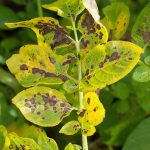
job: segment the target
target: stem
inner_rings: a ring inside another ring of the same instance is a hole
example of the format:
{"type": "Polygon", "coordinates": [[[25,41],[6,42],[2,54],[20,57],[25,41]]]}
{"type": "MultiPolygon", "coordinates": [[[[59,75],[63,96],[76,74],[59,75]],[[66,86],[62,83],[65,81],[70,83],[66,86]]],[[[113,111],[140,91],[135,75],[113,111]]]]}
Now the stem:
{"type": "MultiPolygon", "coordinates": [[[[79,56],[80,52],[80,48],[79,41],[76,28],[75,24],[76,20],[75,18],[74,21],[72,17],[72,24],[75,37],[75,41],[76,41],[75,45],[76,45],[77,56],[79,56]]],[[[87,137],[88,136],[82,135],[82,144],[83,150],[88,150],[88,144],[87,137]]],[[[82,70],[81,65],[82,65],[80,60],[78,60],[78,80],[79,82],[82,78],[82,70]]],[[[79,95],[80,109],[83,109],[83,91],[82,93],[79,89],[79,95]]]]}
{"type": "Polygon", "coordinates": [[[37,5],[38,13],[39,17],[43,17],[43,11],[41,5],[41,0],[37,0],[37,5]]]}

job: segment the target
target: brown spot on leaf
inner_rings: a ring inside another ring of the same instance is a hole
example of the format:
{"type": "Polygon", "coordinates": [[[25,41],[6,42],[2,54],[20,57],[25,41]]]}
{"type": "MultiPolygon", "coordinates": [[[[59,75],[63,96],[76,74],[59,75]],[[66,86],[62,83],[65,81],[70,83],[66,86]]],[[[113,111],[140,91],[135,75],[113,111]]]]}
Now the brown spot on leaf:
{"type": "Polygon", "coordinates": [[[87,110],[82,110],[82,112],[80,112],[79,116],[82,117],[83,117],[86,111],[87,110]]]}
{"type": "Polygon", "coordinates": [[[90,98],[88,98],[87,101],[88,104],[90,104],[90,98]]]}
{"type": "Polygon", "coordinates": [[[84,50],[90,42],[88,41],[90,40],[84,40],[86,39],[82,38],[81,42],[81,46],[84,50]]]}
{"type": "Polygon", "coordinates": [[[22,64],[20,67],[20,70],[28,70],[28,66],[26,64],[22,64]]]}

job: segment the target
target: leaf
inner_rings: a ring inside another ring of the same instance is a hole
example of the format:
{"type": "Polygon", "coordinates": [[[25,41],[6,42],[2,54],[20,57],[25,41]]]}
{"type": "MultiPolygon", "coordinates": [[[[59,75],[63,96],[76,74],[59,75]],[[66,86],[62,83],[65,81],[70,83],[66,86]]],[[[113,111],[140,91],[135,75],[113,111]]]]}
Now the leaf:
{"type": "Polygon", "coordinates": [[[95,0],[82,0],[85,7],[89,12],[97,23],[99,23],[100,18],[99,14],[98,7],[95,0]]]}
{"type": "Polygon", "coordinates": [[[77,133],[79,131],[80,127],[80,123],[77,121],[73,121],[75,120],[71,121],[67,123],[63,126],[59,132],[60,133],[67,135],[73,135],[77,133]]]}
{"type": "Polygon", "coordinates": [[[9,140],[7,141],[9,144],[9,145],[8,149],[11,150],[17,150],[15,149],[20,150],[26,149],[24,150],[29,149],[36,150],[40,150],[40,148],[36,142],[32,139],[27,138],[23,138],[18,136],[14,133],[12,133],[8,134],[8,136],[9,140]]]}
{"type": "Polygon", "coordinates": [[[14,55],[10,58],[6,62],[9,69],[15,75],[17,79],[24,87],[28,87],[37,85],[42,84],[50,85],[57,84],[61,84],[67,80],[69,78],[66,76],[67,74],[66,70],[67,72],[68,64],[70,64],[73,60],[74,62],[74,57],[70,55],[65,56],[61,56],[56,59],[55,55],[51,54],[49,49],[45,47],[36,45],[26,45],[21,48],[19,54],[16,54],[14,55]],[[61,65],[60,63],[62,60],[62,64],[61,65]],[[60,73],[58,72],[62,72],[65,74],[60,73]],[[69,57],[69,59],[67,58],[65,57],[69,57]],[[65,65],[62,65],[64,64],[65,62],[65,65]]]}
{"type": "Polygon", "coordinates": [[[26,0],[20,0],[22,1],[18,0],[12,0],[13,2],[19,5],[25,5],[26,4],[26,0]]]}
{"type": "Polygon", "coordinates": [[[149,131],[150,133],[150,125],[149,127],[150,122],[150,118],[146,118],[148,119],[143,120],[133,131],[129,136],[126,141],[126,142],[123,147],[123,150],[148,150],[150,146],[150,141],[149,143],[150,136],[149,131]]]}
{"type": "Polygon", "coordinates": [[[96,126],[102,122],[105,116],[105,110],[96,93],[94,92],[89,92],[85,94],[83,99],[83,103],[84,109],[79,113],[79,117],[78,118],[79,122],[84,123],[82,124],[87,124],[92,126],[96,126]]]}
{"type": "Polygon", "coordinates": [[[58,150],[58,147],[56,142],[52,139],[47,136],[43,129],[38,128],[34,126],[31,126],[29,127],[25,130],[23,135],[24,137],[33,139],[39,146],[41,150],[47,150],[51,149],[54,150],[58,150]]]}
{"type": "Polygon", "coordinates": [[[132,70],[139,60],[140,56],[143,51],[143,49],[132,43],[123,41],[112,41],[110,42],[109,42],[105,45],[99,45],[94,48],[87,53],[84,57],[82,61],[82,68],[84,76],[80,83],[80,87],[83,91],[90,90],[95,90],[98,88],[102,89],[108,85],[115,83],[126,75],[132,70]]]}
{"type": "Polygon", "coordinates": [[[58,125],[63,119],[63,118],[67,117],[74,108],[68,103],[66,99],[62,93],[56,90],[48,88],[49,87],[36,86],[23,91],[13,98],[13,102],[20,110],[26,119],[30,121],[35,124],[46,127],[49,127],[58,125]]]}
{"type": "Polygon", "coordinates": [[[150,1],[141,12],[137,18],[133,27],[131,35],[134,40],[135,40],[137,44],[141,46],[141,47],[148,46],[149,43],[150,45],[150,15],[149,17],[150,11],[150,1]]]}
{"type": "Polygon", "coordinates": [[[51,10],[57,12],[59,16],[66,18],[74,18],[78,16],[84,9],[84,7],[81,0],[68,0],[64,1],[60,0],[57,0],[57,1],[51,4],[49,4],[43,5],[43,7],[49,10],[51,10]]]}
{"type": "Polygon", "coordinates": [[[64,150],[81,150],[82,149],[81,146],[74,144],[69,143],[65,148],[64,150]]]}
{"type": "Polygon", "coordinates": [[[144,59],[144,61],[145,63],[150,66],[150,55],[148,56],[144,59]]]}
{"type": "Polygon", "coordinates": [[[5,144],[5,138],[7,134],[7,131],[5,127],[1,125],[0,126],[0,149],[4,149],[3,148],[5,144]]]}
{"type": "Polygon", "coordinates": [[[106,28],[100,23],[96,23],[91,15],[87,12],[83,14],[80,19],[78,23],[78,28],[79,30],[82,34],[82,36],[80,40],[80,45],[81,49],[89,48],[93,48],[95,46],[99,44],[103,44],[107,42],[108,38],[108,34],[106,28]]]}
{"type": "Polygon", "coordinates": [[[2,5],[0,5],[0,19],[1,17],[0,22],[0,29],[7,29],[7,27],[3,24],[6,22],[13,22],[18,21],[18,17],[17,16],[14,12],[14,11],[9,8],[2,5]]]}
{"type": "Polygon", "coordinates": [[[110,5],[105,7],[104,9],[103,7],[103,12],[106,18],[106,23],[107,27],[109,27],[108,31],[109,30],[111,31],[110,33],[112,37],[109,38],[116,39],[120,39],[126,31],[129,23],[130,14],[129,9],[124,3],[120,2],[115,2],[110,5]]]}
{"type": "Polygon", "coordinates": [[[64,90],[65,90],[69,93],[73,93],[77,91],[78,89],[78,83],[72,80],[70,80],[66,81],[63,85],[64,90]]]}
{"type": "Polygon", "coordinates": [[[86,136],[91,136],[96,132],[96,128],[94,126],[87,124],[82,124],[82,134],[86,136]]]}
{"type": "Polygon", "coordinates": [[[52,50],[56,49],[58,47],[65,47],[69,45],[72,41],[63,27],[59,25],[59,23],[56,19],[49,17],[45,17],[41,18],[37,18],[26,21],[19,22],[15,23],[6,23],[4,24],[10,28],[14,28],[23,27],[30,28],[36,33],[39,45],[45,45],[49,47],[50,46],[52,50]]]}
{"type": "Polygon", "coordinates": [[[150,68],[146,66],[140,66],[136,68],[133,74],[133,79],[139,82],[146,82],[150,81],[150,68]]]}

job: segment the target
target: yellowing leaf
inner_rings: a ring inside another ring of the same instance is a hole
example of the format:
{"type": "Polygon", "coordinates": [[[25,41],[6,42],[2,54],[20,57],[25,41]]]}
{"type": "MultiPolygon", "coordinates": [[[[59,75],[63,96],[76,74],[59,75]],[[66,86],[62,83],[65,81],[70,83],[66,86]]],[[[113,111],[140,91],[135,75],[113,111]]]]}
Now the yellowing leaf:
{"type": "Polygon", "coordinates": [[[68,116],[73,109],[73,107],[68,103],[66,99],[62,93],[56,90],[48,88],[49,87],[36,86],[23,91],[13,98],[13,102],[20,110],[26,119],[38,125],[46,127],[55,126],[59,124],[63,119],[64,118],[68,116]]]}
{"type": "Polygon", "coordinates": [[[62,129],[58,132],[61,133],[62,133],[66,135],[72,135],[78,132],[80,128],[80,123],[77,121],[71,121],[67,123],[61,128],[62,129]]]}
{"type": "Polygon", "coordinates": [[[10,28],[14,28],[23,27],[30,28],[36,33],[39,45],[44,45],[49,47],[50,46],[52,50],[56,49],[58,47],[64,47],[70,45],[70,43],[73,41],[68,37],[67,33],[64,28],[60,26],[58,21],[53,18],[49,17],[45,17],[41,18],[37,18],[26,21],[19,22],[15,23],[6,23],[6,25],[10,28]]]}
{"type": "Polygon", "coordinates": [[[82,149],[81,146],[75,144],[69,143],[65,148],[64,150],[81,150],[82,149]]]}
{"type": "Polygon", "coordinates": [[[24,150],[22,149],[27,150],[31,150],[29,149],[36,150],[41,150],[37,143],[32,139],[20,137],[18,136],[14,133],[12,133],[8,134],[9,147],[8,145],[7,149],[12,150],[17,150],[15,149],[20,150],[24,150]]]}
{"type": "Polygon", "coordinates": [[[21,48],[19,54],[16,54],[7,60],[7,65],[10,70],[16,77],[19,82],[25,87],[36,86],[34,85],[45,84],[50,85],[57,84],[61,84],[67,80],[68,79],[67,74],[68,65],[73,61],[75,60],[75,57],[74,57],[70,54],[64,56],[56,57],[52,52],[52,56],[49,49],[43,46],[33,45],[26,45],[21,48]]]}
{"type": "Polygon", "coordinates": [[[43,5],[43,7],[49,10],[56,11],[60,17],[61,16],[67,18],[73,18],[78,16],[84,9],[84,7],[81,1],[82,0],[67,0],[63,1],[61,0],[57,0],[57,1],[51,4],[47,4],[43,5]]]}
{"type": "Polygon", "coordinates": [[[93,17],[96,22],[99,23],[100,18],[98,8],[95,0],[82,0],[85,7],[93,17]]]}
{"type": "Polygon", "coordinates": [[[83,124],[87,124],[91,126],[96,126],[102,122],[105,116],[105,110],[96,93],[94,92],[90,92],[86,93],[84,97],[83,102],[84,109],[79,113],[79,118],[78,116],[79,121],[83,124]]]}
{"type": "Polygon", "coordinates": [[[113,3],[111,5],[107,6],[103,9],[104,15],[105,13],[106,21],[103,23],[106,23],[106,25],[110,31],[110,38],[115,39],[120,39],[126,31],[127,28],[129,23],[130,14],[129,9],[124,3],[120,2],[117,2],[113,3]]]}
{"type": "Polygon", "coordinates": [[[87,12],[82,15],[80,21],[79,19],[78,28],[79,30],[82,34],[82,38],[81,36],[80,43],[81,49],[89,48],[93,48],[95,46],[99,44],[103,44],[107,42],[108,38],[108,34],[106,28],[100,23],[96,23],[91,15],[87,12]]]}
{"type": "Polygon", "coordinates": [[[5,140],[7,133],[7,131],[5,127],[1,125],[0,126],[0,149],[4,149],[3,148],[5,144],[5,140]]]}
{"type": "Polygon", "coordinates": [[[116,82],[122,78],[130,72],[138,62],[141,54],[143,51],[143,49],[132,43],[123,41],[110,41],[112,42],[108,42],[105,46],[101,46],[99,45],[87,53],[82,61],[83,67],[87,66],[85,71],[83,68],[84,78],[80,83],[80,88],[84,91],[95,90],[98,88],[102,89],[103,88],[108,85],[112,84],[116,82]],[[99,59],[98,56],[97,56],[99,53],[99,59]]]}

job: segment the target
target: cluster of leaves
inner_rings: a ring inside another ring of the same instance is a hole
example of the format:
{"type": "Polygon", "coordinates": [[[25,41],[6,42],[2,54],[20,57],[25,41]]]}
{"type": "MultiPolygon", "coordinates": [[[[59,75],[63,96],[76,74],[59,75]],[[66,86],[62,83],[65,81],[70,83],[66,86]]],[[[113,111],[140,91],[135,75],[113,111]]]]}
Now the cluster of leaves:
{"type": "MultiPolygon", "coordinates": [[[[127,138],[124,149],[131,149],[133,144],[135,149],[142,149],[142,145],[147,145],[147,140],[143,140],[143,143],[138,145],[134,144],[131,139],[140,135],[142,131],[138,127],[132,137],[128,136],[140,121],[144,122],[142,126],[149,130],[147,125],[149,121],[142,120],[150,113],[149,94],[149,82],[150,77],[149,72],[149,58],[147,50],[149,43],[149,4],[145,7],[139,16],[132,30],[132,37],[137,45],[128,42],[120,41],[112,41],[108,42],[108,40],[116,40],[123,39],[128,27],[130,18],[130,14],[128,6],[121,2],[117,2],[114,0],[112,4],[103,9],[104,16],[99,23],[99,16],[97,12],[97,7],[92,8],[86,1],[71,1],[68,0],[66,3],[59,1],[52,4],[42,6],[50,10],[57,11],[60,16],[67,19],[67,24],[64,24],[61,20],[60,24],[56,19],[50,17],[36,18],[29,21],[25,21],[11,24],[6,24],[10,27],[24,27],[31,28],[37,35],[38,45],[26,45],[21,48],[18,54],[13,55],[7,62],[10,71],[14,74],[21,85],[27,88],[33,86],[35,86],[21,92],[13,99],[13,103],[19,108],[26,119],[38,125],[46,127],[54,126],[60,123],[66,117],[70,114],[72,110],[77,111],[78,121],[73,119],[61,128],[60,133],[71,135],[77,133],[81,128],[82,134],[89,136],[93,135],[96,131],[95,126],[102,122],[105,112],[104,108],[100,102],[98,97],[94,91],[105,87],[119,80],[131,71],[138,61],[140,55],[143,51],[140,47],[145,49],[143,57],[145,64],[141,62],[139,67],[137,67],[132,77],[138,81],[148,83],[139,83],[128,78],[101,91],[100,98],[106,109],[106,118],[103,124],[97,128],[101,136],[103,143],[113,146],[122,146],[127,138]],[[79,41],[81,52],[76,55],[76,43],[73,39],[72,33],[73,27],[68,20],[72,19],[81,13],[83,14],[77,18],[76,30],[81,34],[79,41]],[[84,91],[84,97],[83,101],[84,109],[79,110],[78,91],[84,91]],[[77,66],[80,61],[82,64],[82,73],[83,79],[80,81],[77,80],[77,66]],[[85,6],[89,12],[83,10],[85,6]],[[114,103],[114,98],[117,99],[114,103]]],[[[11,42],[9,40],[5,42],[4,46],[14,45],[17,47],[9,47],[8,51],[12,49],[16,50],[23,44],[19,40],[23,41],[24,44],[33,42],[35,41],[30,30],[17,30],[18,40],[21,44],[15,44],[16,32],[13,36],[11,42]],[[29,42],[22,39],[27,35],[29,42]],[[7,44],[12,42],[14,44],[7,44]]],[[[21,20],[37,17],[34,10],[34,13],[24,14],[19,12],[17,15],[22,16],[21,20]]],[[[3,58],[3,64],[13,51],[3,58]]],[[[20,91],[20,87],[15,80],[19,90],[14,86],[16,92],[20,91]]],[[[68,149],[74,149],[72,144],[68,144],[68,149]]],[[[8,86],[13,86],[11,81],[8,86]]],[[[7,20],[14,22],[19,20],[7,20]]],[[[26,4],[22,1],[22,5],[26,4]]],[[[17,0],[12,1],[16,3],[17,0]]]]}

